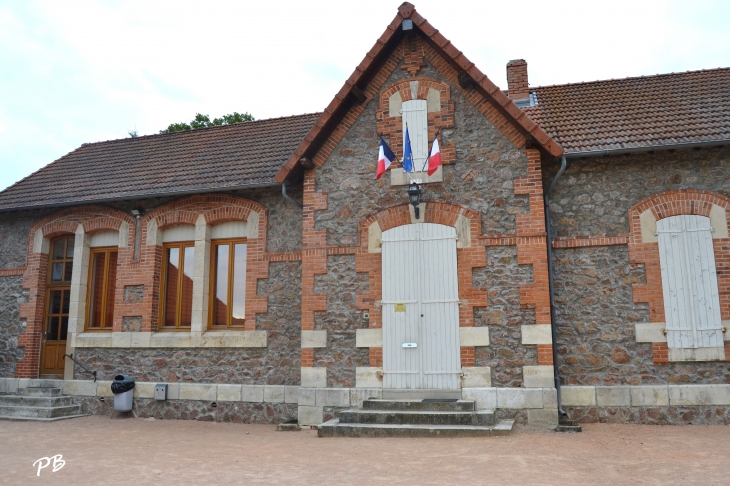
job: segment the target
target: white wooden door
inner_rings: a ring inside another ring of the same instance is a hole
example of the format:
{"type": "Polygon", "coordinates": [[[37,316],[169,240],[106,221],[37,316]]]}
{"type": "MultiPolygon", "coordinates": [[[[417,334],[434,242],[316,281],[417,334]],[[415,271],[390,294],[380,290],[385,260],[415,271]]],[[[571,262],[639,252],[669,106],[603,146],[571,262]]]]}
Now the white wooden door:
{"type": "Polygon", "coordinates": [[[397,389],[458,389],[460,385],[460,363],[458,285],[455,228],[439,224],[422,223],[397,227],[382,233],[382,276],[383,354],[384,388],[397,389]]]}
{"type": "Polygon", "coordinates": [[[678,349],[714,348],[722,351],[724,347],[715,260],[710,219],[706,217],[693,215],[679,215],[659,220],[657,225],[668,347],[678,349]]]}
{"type": "Polygon", "coordinates": [[[401,111],[403,123],[403,139],[405,144],[405,135],[407,126],[411,145],[413,160],[413,172],[423,171],[427,168],[426,161],[428,157],[428,133],[427,100],[410,100],[403,103],[401,111]]]}

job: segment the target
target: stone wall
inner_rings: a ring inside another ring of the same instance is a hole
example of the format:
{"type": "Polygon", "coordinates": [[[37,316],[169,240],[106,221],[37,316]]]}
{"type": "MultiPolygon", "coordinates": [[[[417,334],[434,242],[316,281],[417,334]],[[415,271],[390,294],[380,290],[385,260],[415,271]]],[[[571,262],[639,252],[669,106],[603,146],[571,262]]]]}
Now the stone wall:
{"type": "Polygon", "coordinates": [[[26,302],[28,298],[28,293],[22,289],[22,276],[13,276],[11,277],[0,277],[0,377],[15,377],[15,364],[24,357],[24,349],[18,347],[18,336],[24,329],[24,325],[19,316],[19,304],[26,302]]]}
{"type": "MultiPolygon", "coordinates": [[[[635,323],[650,322],[648,304],[633,302],[632,285],[646,283],[646,273],[643,265],[631,266],[627,245],[556,249],[554,253],[556,305],[560,371],[564,385],[645,385],[671,383],[706,384],[730,383],[730,362],[683,362],[654,364],[651,343],[636,343],[635,323]]],[[[730,148],[661,152],[570,161],[568,168],[556,187],[551,199],[551,213],[554,236],[561,237],[629,233],[628,209],[643,199],[668,190],[689,189],[707,190],[724,195],[730,194],[730,148]]],[[[544,164],[547,181],[551,181],[559,165],[553,161],[544,164]]],[[[617,411],[623,420],[632,421],[637,414],[617,411]]]]}
{"type": "Polygon", "coordinates": [[[367,320],[362,318],[361,312],[356,309],[356,293],[367,289],[368,280],[366,274],[355,273],[355,257],[351,255],[331,256],[327,259],[327,274],[315,275],[315,293],[327,293],[327,313],[315,313],[315,330],[327,330],[327,348],[316,348],[314,352],[314,364],[318,367],[327,367],[327,387],[355,387],[355,368],[368,366],[369,357],[367,348],[355,348],[355,335],[358,328],[367,327],[367,320]]]}

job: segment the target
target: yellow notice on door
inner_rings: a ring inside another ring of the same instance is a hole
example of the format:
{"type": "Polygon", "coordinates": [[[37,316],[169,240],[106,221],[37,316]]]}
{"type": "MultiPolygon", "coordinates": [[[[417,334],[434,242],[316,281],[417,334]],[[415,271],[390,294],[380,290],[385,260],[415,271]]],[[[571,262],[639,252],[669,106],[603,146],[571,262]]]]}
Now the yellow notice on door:
{"type": "Polygon", "coordinates": [[[394,311],[397,312],[406,312],[406,304],[404,303],[395,303],[394,306],[394,311]]]}

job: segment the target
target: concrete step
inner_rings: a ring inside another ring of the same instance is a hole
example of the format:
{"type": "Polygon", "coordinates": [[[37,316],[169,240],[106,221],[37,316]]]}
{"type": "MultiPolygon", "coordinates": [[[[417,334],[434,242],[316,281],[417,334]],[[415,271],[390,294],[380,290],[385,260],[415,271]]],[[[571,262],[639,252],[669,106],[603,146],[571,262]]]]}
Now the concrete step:
{"type": "Polygon", "coordinates": [[[0,420],[15,421],[24,421],[47,422],[53,422],[61,420],[77,418],[86,416],[89,414],[74,414],[76,415],[71,415],[49,418],[27,417],[12,416],[8,416],[0,415],[0,420]]]}
{"type": "Polygon", "coordinates": [[[411,411],[375,410],[351,409],[338,413],[340,423],[363,424],[414,424],[437,425],[469,425],[490,426],[495,424],[494,412],[490,410],[474,411],[411,411]]]}
{"type": "Polygon", "coordinates": [[[379,410],[402,411],[448,411],[452,412],[467,411],[471,412],[475,410],[474,401],[467,400],[447,401],[424,401],[420,399],[414,400],[396,400],[374,399],[368,399],[363,402],[363,410],[379,410]]]}
{"type": "Polygon", "coordinates": [[[27,396],[43,396],[47,397],[56,396],[62,396],[62,391],[60,387],[29,387],[27,388],[22,388],[18,389],[18,395],[27,396]]]}
{"type": "Polygon", "coordinates": [[[3,395],[0,395],[0,405],[24,406],[37,407],[56,407],[60,406],[73,405],[73,398],[70,396],[53,396],[49,397],[43,396],[3,395]]]}
{"type": "Polygon", "coordinates": [[[80,405],[72,405],[53,407],[32,407],[24,406],[0,405],[0,416],[9,417],[51,418],[73,415],[79,415],[81,411],[80,405]]]}
{"type": "Polygon", "coordinates": [[[410,400],[435,399],[461,399],[461,390],[426,389],[390,389],[384,388],[382,391],[382,398],[390,400],[410,400]]]}
{"type": "Polygon", "coordinates": [[[493,426],[445,425],[403,424],[341,424],[337,418],[318,426],[318,437],[476,437],[508,435],[512,432],[514,420],[503,420],[493,426]]]}

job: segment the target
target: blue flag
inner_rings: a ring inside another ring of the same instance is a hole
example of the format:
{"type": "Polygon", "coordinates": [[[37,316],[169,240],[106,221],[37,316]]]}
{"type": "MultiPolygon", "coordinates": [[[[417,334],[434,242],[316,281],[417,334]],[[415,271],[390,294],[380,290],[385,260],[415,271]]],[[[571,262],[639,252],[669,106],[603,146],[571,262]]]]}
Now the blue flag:
{"type": "Polygon", "coordinates": [[[405,140],[404,145],[404,150],[403,165],[404,171],[408,173],[413,172],[413,159],[410,140],[409,136],[408,127],[406,126],[405,140]]]}

